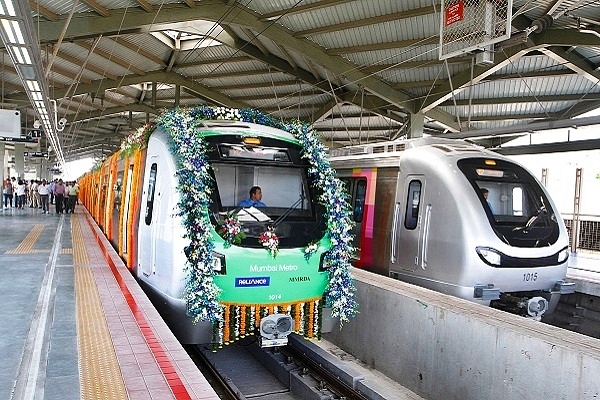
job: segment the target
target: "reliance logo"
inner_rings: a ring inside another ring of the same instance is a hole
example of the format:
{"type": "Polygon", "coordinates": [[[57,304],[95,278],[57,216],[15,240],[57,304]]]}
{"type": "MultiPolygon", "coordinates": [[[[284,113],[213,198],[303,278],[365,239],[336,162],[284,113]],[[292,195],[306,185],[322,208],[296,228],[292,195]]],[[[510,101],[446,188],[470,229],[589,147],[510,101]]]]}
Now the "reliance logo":
{"type": "Polygon", "coordinates": [[[235,278],[235,287],[251,287],[270,286],[270,277],[249,277],[245,278],[241,277],[243,278],[235,278]]]}

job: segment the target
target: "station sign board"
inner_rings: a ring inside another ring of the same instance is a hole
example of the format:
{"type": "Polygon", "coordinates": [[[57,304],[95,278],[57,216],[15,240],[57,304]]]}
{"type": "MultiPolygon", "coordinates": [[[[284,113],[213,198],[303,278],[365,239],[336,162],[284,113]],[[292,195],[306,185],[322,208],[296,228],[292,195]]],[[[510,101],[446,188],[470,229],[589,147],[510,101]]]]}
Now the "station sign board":
{"type": "Polygon", "coordinates": [[[38,139],[36,138],[24,138],[18,137],[20,138],[4,136],[0,136],[0,141],[9,142],[13,142],[32,143],[38,143],[38,139]]]}
{"type": "Polygon", "coordinates": [[[24,152],[24,156],[29,157],[48,158],[48,153],[46,152],[24,152]]]}
{"type": "Polygon", "coordinates": [[[21,115],[20,111],[16,110],[4,109],[0,109],[0,136],[12,138],[19,138],[21,135],[21,115]]]}

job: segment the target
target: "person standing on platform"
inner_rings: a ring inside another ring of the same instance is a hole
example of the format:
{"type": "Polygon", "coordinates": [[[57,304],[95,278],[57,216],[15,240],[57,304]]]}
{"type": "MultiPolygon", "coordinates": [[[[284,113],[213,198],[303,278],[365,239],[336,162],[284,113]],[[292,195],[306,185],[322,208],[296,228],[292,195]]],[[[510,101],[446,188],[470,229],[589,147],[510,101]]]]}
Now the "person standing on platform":
{"type": "Polygon", "coordinates": [[[69,212],[69,195],[71,184],[71,182],[70,181],[66,181],[64,182],[65,186],[65,192],[63,200],[63,211],[68,214],[69,212]]]}
{"type": "Polygon", "coordinates": [[[3,181],[3,190],[4,204],[4,208],[9,208],[9,204],[11,209],[13,206],[13,186],[9,178],[8,178],[3,181]]]}
{"type": "Polygon", "coordinates": [[[67,211],[65,212],[70,213],[68,212],[74,213],[75,206],[77,202],[78,196],[79,188],[76,182],[74,181],[72,182],[71,182],[69,186],[68,198],[67,211]]]}
{"type": "Polygon", "coordinates": [[[55,205],[56,213],[58,214],[62,214],[63,212],[63,200],[66,192],[66,188],[64,184],[62,179],[59,179],[57,183],[55,185],[53,191],[55,198],[55,205]]]}
{"type": "Polygon", "coordinates": [[[26,206],[26,193],[27,187],[25,183],[22,179],[19,179],[17,186],[16,194],[17,198],[17,208],[22,209],[26,206]]]}
{"type": "Polygon", "coordinates": [[[18,196],[17,194],[18,182],[15,177],[12,177],[11,180],[13,187],[14,202],[15,208],[18,208],[18,196]]]}
{"type": "Polygon", "coordinates": [[[43,210],[42,214],[48,214],[49,212],[49,195],[50,191],[49,186],[46,180],[44,178],[41,183],[38,186],[38,192],[40,197],[41,205],[43,210]]]}
{"type": "Polygon", "coordinates": [[[41,199],[38,190],[39,185],[39,181],[35,180],[31,180],[30,183],[29,189],[30,201],[30,206],[33,208],[41,208],[41,199]]]}
{"type": "Polygon", "coordinates": [[[54,192],[53,192],[55,184],[57,183],[57,179],[55,179],[51,181],[49,185],[50,199],[50,204],[54,204],[54,192]]]}

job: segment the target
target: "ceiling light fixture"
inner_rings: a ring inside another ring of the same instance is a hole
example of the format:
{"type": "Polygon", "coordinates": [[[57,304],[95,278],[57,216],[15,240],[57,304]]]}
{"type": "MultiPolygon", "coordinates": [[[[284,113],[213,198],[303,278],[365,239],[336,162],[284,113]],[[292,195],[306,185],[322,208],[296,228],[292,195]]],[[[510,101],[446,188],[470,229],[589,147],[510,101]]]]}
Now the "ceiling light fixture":
{"type": "Polygon", "coordinates": [[[58,163],[62,165],[65,161],[57,133],[56,108],[56,102],[52,103],[48,96],[49,92],[41,61],[41,55],[31,16],[31,10],[27,0],[0,0],[0,35],[20,79],[31,102],[34,106],[34,111],[52,147],[54,148],[58,163]]]}

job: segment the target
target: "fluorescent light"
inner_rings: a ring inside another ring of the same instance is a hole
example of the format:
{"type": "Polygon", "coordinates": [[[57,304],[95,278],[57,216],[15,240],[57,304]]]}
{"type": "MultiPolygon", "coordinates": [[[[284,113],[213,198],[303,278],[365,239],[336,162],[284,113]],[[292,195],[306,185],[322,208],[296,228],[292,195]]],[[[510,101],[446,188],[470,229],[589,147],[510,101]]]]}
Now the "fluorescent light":
{"type": "Polygon", "coordinates": [[[38,81],[34,80],[27,80],[26,83],[30,90],[33,91],[41,91],[40,85],[39,85],[38,81]]]}
{"type": "Polygon", "coordinates": [[[17,43],[21,44],[25,44],[25,42],[21,29],[21,27],[18,21],[12,21],[12,25],[17,38],[17,43]]]}
{"type": "Polygon", "coordinates": [[[11,49],[14,56],[16,58],[17,64],[25,64],[23,57],[20,51],[20,48],[16,46],[11,46],[10,49],[11,49]]]}
{"type": "Polygon", "coordinates": [[[4,19],[2,19],[2,24],[5,32],[7,36],[9,44],[10,43],[14,43],[16,42],[11,25],[11,21],[4,19]]]}
{"type": "Polygon", "coordinates": [[[23,47],[15,46],[11,46],[11,49],[14,54],[15,58],[17,59],[17,63],[20,64],[31,65],[32,61],[28,51],[27,48],[23,47]]]}
{"type": "Polygon", "coordinates": [[[36,37],[30,8],[25,0],[0,0],[0,36],[8,52],[37,116],[45,131],[45,135],[55,151],[58,163],[63,165],[65,161],[56,131],[57,120],[57,111],[56,102],[49,99],[49,92],[39,49],[39,43],[36,37]]]}
{"type": "Polygon", "coordinates": [[[3,2],[6,8],[6,12],[5,13],[3,9],[2,12],[4,15],[8,15],[7,14],[14,17],[16,16],[16,14],[14,6],[12,2],[12,0],[4,0],[3,2]]]}
{"type": "Polygon", "coordinates": [[[8,39],[9,43],[14,44],[19,44],[24,45],[25,41],[23,36],[19,22],[15,20],[2,19],[1,22],[8,39]]]}
{"type": "Polygon", "coordinates": [[[32,64],[32,61],[30,56],[29,53],[28,49],[26,47],[22,47],[21,49],[23,56],[25,60],[25,64],[29,64],[28,65],[32,64]]]}

